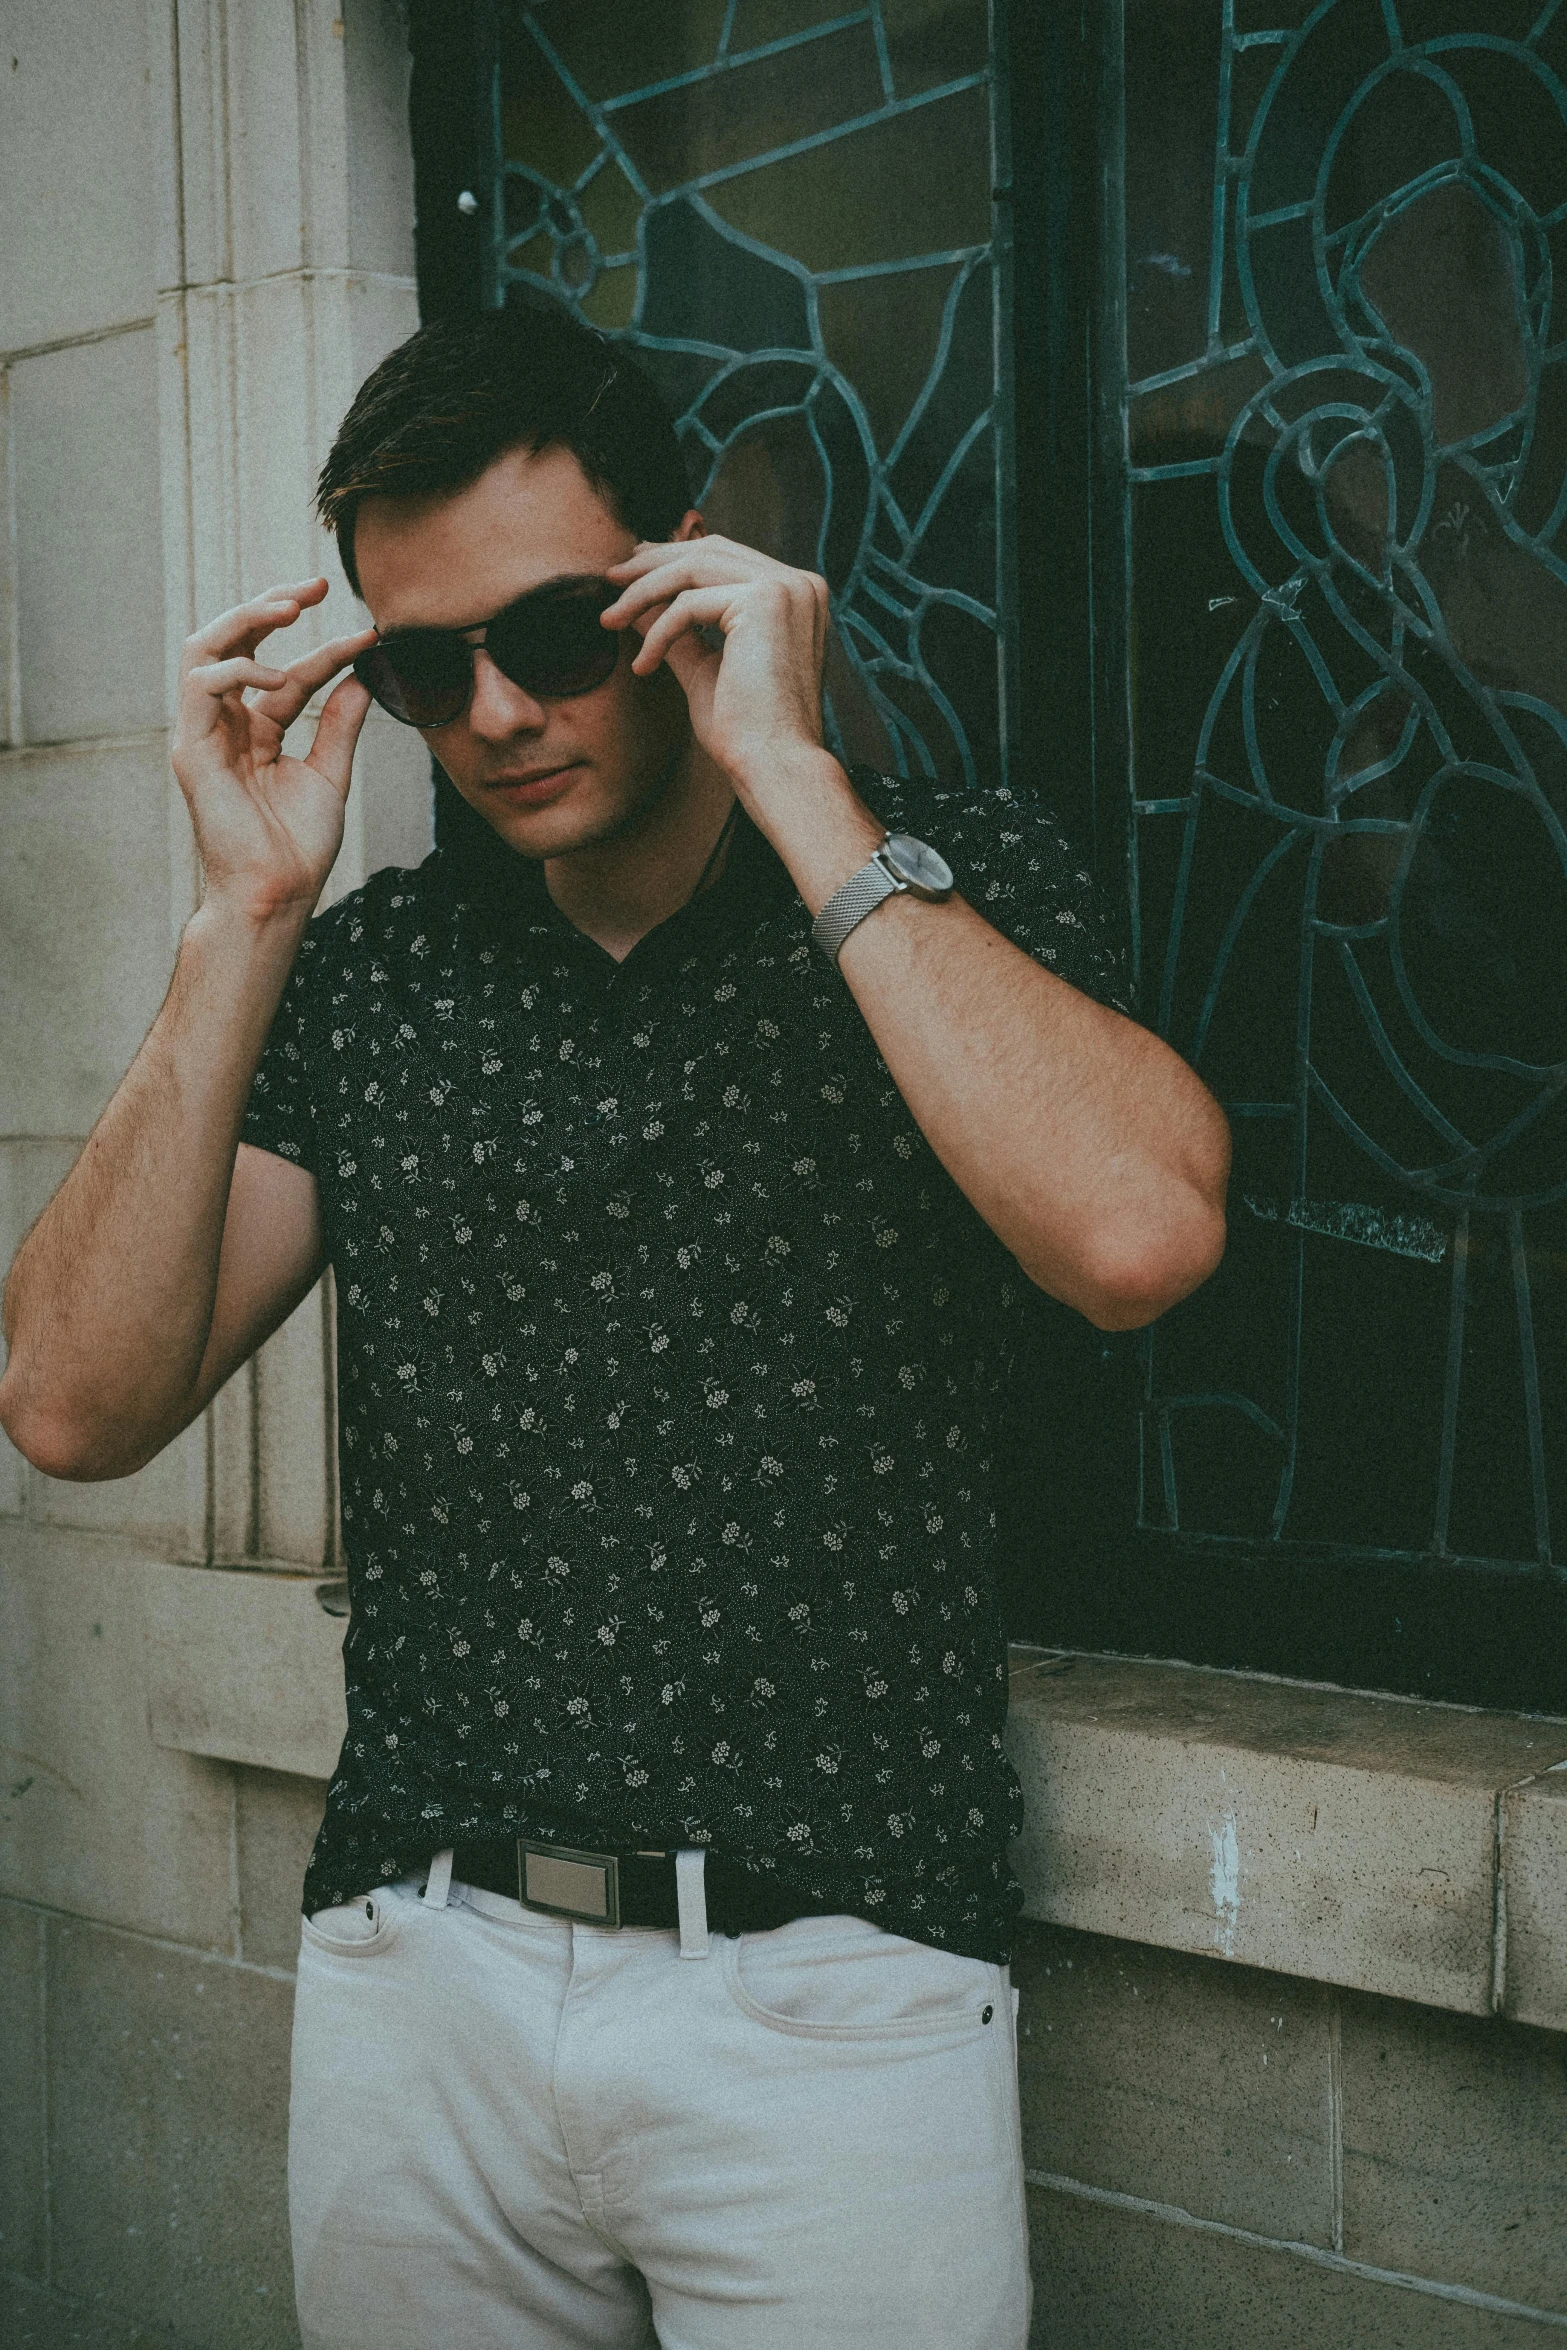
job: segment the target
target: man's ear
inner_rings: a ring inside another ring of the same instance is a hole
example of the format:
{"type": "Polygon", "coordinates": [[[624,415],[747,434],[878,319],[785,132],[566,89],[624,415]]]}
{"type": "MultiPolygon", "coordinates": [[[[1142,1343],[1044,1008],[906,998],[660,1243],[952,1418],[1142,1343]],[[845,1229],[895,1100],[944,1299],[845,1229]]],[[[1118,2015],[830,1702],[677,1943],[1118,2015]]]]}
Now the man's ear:
{"type": "Polygon", "coordinates": [[[707,527],[699,510],[691,507],[685,514],[671,535],[671,543],[683,542],[707,534],[707,527]]]}

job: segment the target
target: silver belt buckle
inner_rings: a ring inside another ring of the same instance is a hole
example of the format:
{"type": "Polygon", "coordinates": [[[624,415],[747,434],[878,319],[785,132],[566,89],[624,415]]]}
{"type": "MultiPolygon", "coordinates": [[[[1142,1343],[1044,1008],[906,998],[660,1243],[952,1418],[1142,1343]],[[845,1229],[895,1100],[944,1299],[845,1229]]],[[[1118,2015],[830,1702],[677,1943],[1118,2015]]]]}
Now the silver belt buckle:
{"type": "Polygon", "coordinates": [[[615,1928],[620,1926],[619,1867],[617,1855],[518,1840],[519,1901],[530,1909],[568,1920],[615,1928]]]}

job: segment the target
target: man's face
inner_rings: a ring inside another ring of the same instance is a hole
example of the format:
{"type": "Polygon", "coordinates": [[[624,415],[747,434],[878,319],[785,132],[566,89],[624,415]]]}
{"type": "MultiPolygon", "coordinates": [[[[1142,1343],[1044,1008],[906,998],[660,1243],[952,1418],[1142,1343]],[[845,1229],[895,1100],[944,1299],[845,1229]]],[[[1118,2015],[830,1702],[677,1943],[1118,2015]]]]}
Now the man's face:
{"type": "MultiPolygon", "coordinates": [[[[510,681],[478,647],[470,703],[456,719],[423,737],[458,791],[511,847],[534,858],[558,857],[614,835],[657,797],[691,736],[684,695],[666,668],[643,680],[630,672],[638,634],[626,631],[615,670],[602,686],[570,699],[538,699],[510,681]]],[[[636,541],[589,482],[572,452],[553,446],[536,455],[522,448],[504,453],[467,489],[434,498],[366,497],[356,515],[355,548],[364,598],[380,631],[473,625],[550,580],[600,574],[631,553],[636,541]]],[[[681,525],[680,537],[701,526],[694,513],[681,525]]]]}

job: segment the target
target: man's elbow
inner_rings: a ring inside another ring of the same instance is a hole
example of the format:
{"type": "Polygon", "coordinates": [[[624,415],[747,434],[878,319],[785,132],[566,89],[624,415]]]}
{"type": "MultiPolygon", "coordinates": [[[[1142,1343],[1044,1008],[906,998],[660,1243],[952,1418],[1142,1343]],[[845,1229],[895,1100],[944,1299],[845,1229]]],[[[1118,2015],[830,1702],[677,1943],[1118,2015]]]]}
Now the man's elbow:
{"type": "Polygon", "coordinates": [[[9,1371],[0,1380],[0,1426],[16,1450],[40,1473],[61,1481],[98,1481],[133,1474],[153,1455],[140,1449],[130,1452],[109,1430],[88,1428],[29,1400],[21,1384],[9,1371]]]}
{"type": "Polygon", "coordinates": [[[1192,1189],[1158,1221],[1099,1233],[1082,1269],[1082,1294],[1072,1301],[1094,1326],[1108,1333],[1133,1331],[1150,1325],[1208,1281],[1223,1258],[1227,1234],[1223,1202],[1192,1189]]]}
{"type": "Polygon", "coordinates": [[[32,1411],[12,1392],[8,1382],[0,1379],[0,1427],[14,1448],[32,1467],[53,1478],[70,1479],[81,1476],[79,1448],[71,1435],[49,1416],[32,1411]]]}

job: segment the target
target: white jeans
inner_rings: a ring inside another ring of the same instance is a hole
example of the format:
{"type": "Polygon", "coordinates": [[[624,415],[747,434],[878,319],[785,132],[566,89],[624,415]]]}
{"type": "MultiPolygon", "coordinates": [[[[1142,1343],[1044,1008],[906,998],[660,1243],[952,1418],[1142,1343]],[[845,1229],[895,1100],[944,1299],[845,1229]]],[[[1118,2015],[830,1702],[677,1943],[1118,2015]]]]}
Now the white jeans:
{"type": "Polygon", "coordinates": [[[850,1917],[802,1919],[770,1933],[713,1939],[701,1963],[683,1963],[675,1931],[572,1925],[461,1885],[437,1909],[410,1882],[304,1922],[294,2031],[289,2193],[300,2316],[305,2350],[780,2350],[1024,2350],[1029,2306],[1012,1996],[1005,1969],[903,1940],[850,1917]]]}

